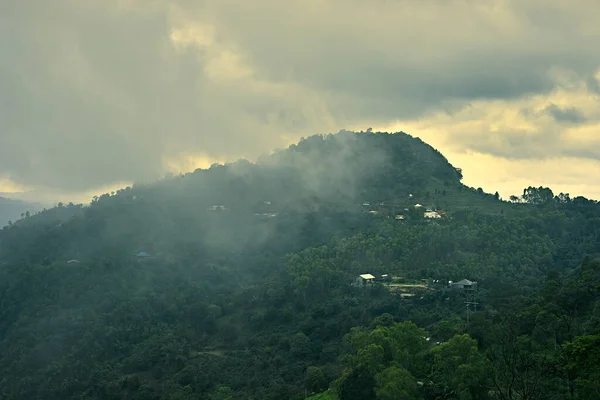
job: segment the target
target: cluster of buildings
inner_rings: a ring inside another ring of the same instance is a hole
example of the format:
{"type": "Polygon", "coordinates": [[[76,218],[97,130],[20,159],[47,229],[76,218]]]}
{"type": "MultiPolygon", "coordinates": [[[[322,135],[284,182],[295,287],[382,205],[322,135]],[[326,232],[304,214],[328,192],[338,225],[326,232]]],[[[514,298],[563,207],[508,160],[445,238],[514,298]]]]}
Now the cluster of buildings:
{"type": "MultiPolygon", "coordinates": [[[[399,284],[395,286],[431,288],[443,288],[451,290],[469,291],[473,291],[477,289],[477,282],[466,279],[463,279],[457,282],[449,281],[447,285],[446,285],[440,280],[429,281],[423,278],[420,285],[416,284],[399,284]]],[[[356,287],[368,287],[378,282],[383,283],[388,283],[392,282],[392,278],[390,274],[373,275],[375,274],[364,273],[366,274],[361,274],[356,277],[352,285],[356,287]]]]}
{"type": "MultiPolygon", "coordinates": [[[[417,203],[414,206],[415,209],[423,210],[423,217],[426,219],[438,219],[446,217],[446,214],[441,210],[434,210],[417,203]]],[[[370,202],[362,202],[361,206],[367,208],[366,212],[373,215],[379,215],[380,211],[373,209],[367,209],[372,207],[370,202]]],[[[393,219],[400,220],[405,220],[406,216],[402,214],[397,214],[393,219]]],[[[381,202],[376,204],[379,206],[385,206],[385,203],[381,202]]],[[[403,209],[408,212],[410,210],[407,208],[403,209]]]]}

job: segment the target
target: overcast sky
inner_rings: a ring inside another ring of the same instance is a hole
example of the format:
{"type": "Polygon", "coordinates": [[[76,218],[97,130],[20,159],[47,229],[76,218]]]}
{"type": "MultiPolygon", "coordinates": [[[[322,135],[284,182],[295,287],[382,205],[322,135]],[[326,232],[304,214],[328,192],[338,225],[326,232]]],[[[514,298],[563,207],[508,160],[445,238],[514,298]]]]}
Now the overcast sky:
{"type": "Polygon", "coordinates": [[[184,172],[219,161],[249,158],[286,146],[303,136],[349,129],[401,130],[422,138],[446,155],[455,166],[463,168],[466,183],[507,197],[530,185],[547,185],[555,190],[600,199],[600,0],[288,0],[0,0],[0,192],[36,189],[39,196],[79,199],[136,181],[155,179],[169,171],[184,172]]]}

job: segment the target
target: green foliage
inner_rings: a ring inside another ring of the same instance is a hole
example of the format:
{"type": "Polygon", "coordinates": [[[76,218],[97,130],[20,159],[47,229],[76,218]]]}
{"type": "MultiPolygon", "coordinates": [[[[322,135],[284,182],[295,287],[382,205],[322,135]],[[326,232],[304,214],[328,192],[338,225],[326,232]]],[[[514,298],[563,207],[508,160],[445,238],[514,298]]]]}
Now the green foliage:
{"type": "Polygon", "coordinates": [[[324,390],[328,387],[328,383],[322,369],[318,367],[313,366],[309,366],[306,373],[307,377],[306,378],[306,387],[310,393],[318,393],[324,390]]]}
{"type": "Polygon", "coordinates": [[[563,344],[565,355],[569,361],[566,366],[568,372],[570,377],[575,380],[575,391],[578,395],[578,398],[588,400],[597,399],[600,395],[600,335],[587,335],[578,337],[572,342],[567,342],[563,344]]]}
{"type": "Polygon", "coordinates": [[[373,373],[370,369],[360,366],[352,369],[345,375],[341,379],[337,391],[340,400],[376,400],[375,386],[376,382],[373,373]]]}
{"type": "Polygon", "coordinates": [[[63,205],[19,220],[0,231],[0,398],[10,400],[23,399],[298,399],[331,388],[312,399],[526,399],[595,398],[598,378],[597,338],[600,333],[600,262],[594,258],[600,247],[600,212],[597,202],[529,187],[518,205],[460,184],[461,173],[434,149],[403,133],[394,134],[342,132],[336,135],[314,136],[254,164],[245,162],[224,165],[96,197],[90,206],[63,205]],[[478,281],[477,310],[465,318],[466,293],[448,290],[445,283],[466,278],[478,281]],[[350,285],[361,273],[390,274],[396,280],[361,289],[350,285]],[[428,221],[414,204],[443,208],[449,217],[428,221]],[[153,258],[140,260],[134,254],[146,250],[153,258]],[[415,297],[399,296],[410,291],[415,297]]]}
{"type": "Polygon", "coordinates": [[[380,372],[376,377],[377,386],[376,391],[377,399],[386,400],[418,400],[422,398],[419,392],[417,382],[413,376],[406,370],[395,366],[391,366],[380,372]]]}
{"type": "Polygon", "coordinates": [[[452,317],[440,321],[433,326],[431,330],[432,338],[438,341],[445,342],[452,338],[456,335],[462,333],[464,327],[464,323],[461,318],[454,314],[452,317]]]}
{"type": "Polygon", "coordinates": [[[338,400],[338,396],[333,391],[329,390],[327,391],[322,393],[316,394],[312,396],[307,398],[307,400],[338,400]]]}
{"type": "Polygon", "coordinates": [[[468,335],[468,334],[455,336],[447,342],[435,347],[430,351],[433,358],[430,379],[433,383],[435,391],[444,395],[451,394],[457,398],[473,400],[486,398],[491,385],[490,375],[492,371],[490,362],[478,351],[477,342],[468,335]]]}

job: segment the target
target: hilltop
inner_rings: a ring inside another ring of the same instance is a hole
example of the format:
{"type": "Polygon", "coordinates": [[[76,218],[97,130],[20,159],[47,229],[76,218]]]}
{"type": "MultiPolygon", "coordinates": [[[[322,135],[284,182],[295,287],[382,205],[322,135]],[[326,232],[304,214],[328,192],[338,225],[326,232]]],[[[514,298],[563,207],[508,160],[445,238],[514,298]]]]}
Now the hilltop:
{"type": "Polygon", "coordinates": [[[197,204],[218,204],[230,208],[247,209],[268,200],[279,209],[302,211],[332,208],[339,210],[355,210],[355,204],[368,203],[378,210],[399,211],[419,203],[434,209],[457,210],[464,208],[474,208],[489,214],[517,212],[519,208],[482,191],[462,185],[462,169],[452,166],[442,154],[421,140],[402,132],[390,134],[381,132],[357,132],[341,131],[336,134],[311,136],[288,148],[260,158],[255,164],[242,159],[235,163],[222,165],[216,164],[207,169],[200,169],[185,175],[177,182],[162,182],[147,188],[157,193],[162,189],[171,190],[176,196],[183,195],[194,198],[197,204]]]}
{"type": "Polygon", "coordinates": [[[577,349],[590,349],[600,329],[599,265],[600,207],[596,201],[553,194],[549,188],[526,188],[517,205],[461,184],[462,173],[433,148],[410,135],[343,131],[334,135],[316,135],[253,162],[242,160],[97,196],[89,206],[64,204],[19,220],[0,231],[0,397],[7,400],[122,399],[178,400],[183,399],[299,399],[323,391],[322,398],[357,399],[392,399],[402,392],[412,399],[459,398],[488,398],[499,391],[514,392],[509,376],[525,370],[523,388],[535,383],[546,399],[595,380],[594,362],[575,359],[577,349]],[[390,286],[377,283],[367,288],[353,285],[359,274],[391,274],[405,288],[420,287],[419,296],[404,298],[390,286]],[[477,311],[466,321],[464,292],[448,290],[445,281],[477,280],[477,311]],[[496,355],[513,351],[522,359],[543,360],[533,365],[507,364],[496,355]],[[416,204],[444,211],[445,218],[427,220],[416,204]],[[520,344],[505,340],[500,334],[519,336],[520,344]]]}
{"type": "Polygon", "coordinates": [[[420,140],[403,133],[359,133],[342,131],[337,134],[311,136],[288,148],[260,158],[256,164],[241,160],[235,163],[223,165],[217,164],[206,170],[200,169],[184,176],[183,185],[173,185],[173,189],[185,191],[206,203],[222,203],[229,206],[236,201],[252,204],[268,199],[284,207],[303,210],[335,204],[347,205],[365,201],[382,201],[399,198],[404,199],[412,192],[425,192],[431,185],[432,180],[451,186],[459,187],[461,178],[460,171],[455,168],[438,152],[420,140]],[[219,189],[205,192],[205,188],[215,186],[219,189]]]}
{"type": "MultiPolygon", "coordinates": [[[[173,201],[177,206],[197,210],[202,207],[221,206],[239,212],[265,209],[304,212],[322,209],[355,210],[357,204],[369,203],[375,209],[398,211],[418,203],[437,209],[456,210],[463,208],[476,208],[485,213],[511,212],[517,208],[490,195],[463,185],[461,169],[453,167],[442,154],[419,139],[402,132],[393,133],[341,131],[337,134],[317,135],[302,139],[299,143],[260,158],[254,163],[244,160],[222,165],[215,164],[208,168],[147,184],[137,184],[111,194],[107,193],[96,198],[94,204],[111,198],[116,203],[135,198],[150,201],[173,201]],[[266,202],[273,207],[262,207],[266,202]]],[[[67,219],[72,216],[66,209],[73,209],[73,203],[66,207],[61,205],[52,211],[48,210],[43,216],[37,216],[36,221],[51,221],[67,219]]],[[[10,215],[13,222],[31,205],[18,201],[6,200],[15,211],[10,215]]],[[[39,214],[39,208],[32,207],[31,213],[39,214]]]]}
{"type": "Polygon", "coordinates": [[[420,203],[429,208],[452,212],[465,208],[476,209],[488,214],[515,213],[519,207],[463,185],[461,171],[450,164],[443,155],[419,139],[401,132],[392,134],[342,131],[337,134],[311,136],[288,148],[260,158],[255,164],[244,160],[224,165],[216,164],[208,168],[146,184],[138,184],[95,198],[89,207],[71,204],[59,206],[17,221],[16,226],[31,229],[36,233],[24,240],[22,230],[7,230],[0,239],[0,252],[13,261],[25,258],[29,263],[89,256],[94,253],[127,254],[137,249],[155,252],[173,253],[174,242],[188,242],[191,236],[202,243],[211,243],[205,250],[217,253],[225,248],[230,252],[240,252],[266,245],[283,253],[325,243],[335,236],[345,236],[367,230],[377,222],[367,212],[378,213],[379,217],[393,217],[420,203]],[[13,248],[31,248],[26,252],[14,252],[13,248]],[[88,242],[91,237],[96,238],[92,247],[88,242]],[[44,243],[54,243],[50,248],[44,243]]]}

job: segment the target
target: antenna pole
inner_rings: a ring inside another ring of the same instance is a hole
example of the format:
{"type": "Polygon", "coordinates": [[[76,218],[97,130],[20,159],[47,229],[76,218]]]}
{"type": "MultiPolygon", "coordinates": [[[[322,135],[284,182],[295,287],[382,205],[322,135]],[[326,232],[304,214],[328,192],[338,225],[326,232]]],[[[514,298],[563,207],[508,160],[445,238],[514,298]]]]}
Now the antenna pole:
{"type": "Polygon", "coordinates": [[[474,298],[470,298],[470,296],[468,292],[467,294],[467,298],[465,302],[466,307],[466,311],[467,327],[468,327],[470,321],[471,307],[469,306],[473,305],[474,307],[474,311],[476,311],[476,307],[479,303],[470,300],[474,300],[474,298]]]}

